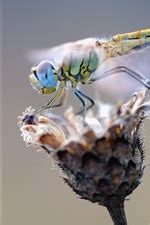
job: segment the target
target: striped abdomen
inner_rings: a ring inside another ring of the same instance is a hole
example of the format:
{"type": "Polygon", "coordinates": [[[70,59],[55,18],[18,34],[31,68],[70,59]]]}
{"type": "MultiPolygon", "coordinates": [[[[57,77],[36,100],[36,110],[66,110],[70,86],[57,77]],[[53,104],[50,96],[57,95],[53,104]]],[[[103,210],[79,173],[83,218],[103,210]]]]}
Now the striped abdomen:
{"type": "Polygon", "coordinates": [[[120,54],[124,54],[129,52],[129,51],[134,49],[137,50],[143,46],[148,45],[146,44],[150,45],[150,29],[144,29],[142,30],[141,30],[133,32],[121,34],[118,34],[112,37],[111,41],[110,39],[110,44],[114,51],[112,53],[113,55],[111,56],[115,56],[115,53],[115,52],[120,54]]]}

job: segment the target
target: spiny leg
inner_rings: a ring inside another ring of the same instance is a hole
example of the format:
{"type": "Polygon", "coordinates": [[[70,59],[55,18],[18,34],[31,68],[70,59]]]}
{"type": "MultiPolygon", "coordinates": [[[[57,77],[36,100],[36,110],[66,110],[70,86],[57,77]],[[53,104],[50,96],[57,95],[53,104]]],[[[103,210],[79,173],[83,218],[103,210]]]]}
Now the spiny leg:
{"type": "Polygon", "coordinates": [[[80,114],[84,112],[85,112],[86,108],[86,106],[85,102],[76,89],[75,92],[74,92],[77,97],[81,102],[83,107],[80,111],[76,113],[76,115],[80,114]]]}
{"type": "MultiPolygon", "coordinates": [[[[42,107],[41,109],[37,110],[31,115],[28,116],[28,114],[23,120],[24,122],[30,120],[30,118],[39,113],[47,109],[51,108],[51,107],[56,100],[61,96],[63,92],[65,87],[61,87],[58,91],[57,93],[50,101],[47,105],[42,107]]],[[[63,98],[62,100],[62,104],[63,104],[64,100],[63,98]]]]}
{"type": "Polygon", "coordinates": [[[61,97],[60,100],[61,101],[57,104],[53,105],[51,105],[50,108],[54,108],[62,106],[64,103],[64,102],[66,95],[66,89],[65,87],[62,91],[62,93],[60,97],[61,97]]]}
{"type": "Polygon", "coordinates": [[[91,108],[95,103],[91,98],[80,91],[81,90],[76,89],[75,91],[75,95],[78,97],[81,102],[83,106],[83,108],[76,114],[80,114],[91,108]],[[90,102],[91,104],[88,106],[86,106],[86,104],[83,98],[84,98],[90,102]]]}
{"type": "Polygon", "coordinates": [[[33,114],[36,114],[42,112],[43,110],[51,108],[51,107],[56,100],[62,95],[63,88],[60,88],[57,93],[50,101],[47,105],[38,110],[33,114]]]}
{"type": "Polygon", "coordinates": [[[90,105],[86,107],[86,111],[87,110],[93,107],[95,104],[94,100],[79,90],[77,88],[76,90],[78,93],[79,94],[90,102],[90,105]]]}
{"type": "Polygon", "coordinates": [[[138,81],[142,83],[146,88],[150,89],[150,80],[145,77],[142,75],[124,66],[119,66],[117,67],[116,67],[108,71],[103,73],[102,77],[94,78],[89,81],[92,81],[93,82],[109,76],[114,75],[117,73],[125,72],[126,73],[137,80],[138,81]]]}

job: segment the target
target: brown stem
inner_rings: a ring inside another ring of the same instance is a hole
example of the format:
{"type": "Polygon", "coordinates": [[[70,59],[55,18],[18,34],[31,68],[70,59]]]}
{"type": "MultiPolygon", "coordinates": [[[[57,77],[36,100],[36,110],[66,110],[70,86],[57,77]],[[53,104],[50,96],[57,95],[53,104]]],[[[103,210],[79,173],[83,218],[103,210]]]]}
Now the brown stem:
{"type": "Polygon", "coordinates": [[[113,221],[114,225],[127,225],[126,215],[125,214],[124,207],[124,203],[119,201],[117,201],[113,199],[111,199],[111,201],[110,199],[108,203],[107,201],[106,207],[109,212],[110,215],[113,221]]]}

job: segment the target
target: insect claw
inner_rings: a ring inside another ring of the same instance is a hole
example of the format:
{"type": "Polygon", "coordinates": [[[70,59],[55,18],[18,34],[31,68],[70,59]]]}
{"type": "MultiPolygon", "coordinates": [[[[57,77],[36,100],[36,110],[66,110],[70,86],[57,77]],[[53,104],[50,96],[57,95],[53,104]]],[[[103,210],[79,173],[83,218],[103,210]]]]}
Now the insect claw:
{"type": "Polygon", "coordinates": [[[24,115],[26,116],[22,119],[22,123],[23,122],[27,124],[34,124],[34,114],[30,115],[24,115]]]}

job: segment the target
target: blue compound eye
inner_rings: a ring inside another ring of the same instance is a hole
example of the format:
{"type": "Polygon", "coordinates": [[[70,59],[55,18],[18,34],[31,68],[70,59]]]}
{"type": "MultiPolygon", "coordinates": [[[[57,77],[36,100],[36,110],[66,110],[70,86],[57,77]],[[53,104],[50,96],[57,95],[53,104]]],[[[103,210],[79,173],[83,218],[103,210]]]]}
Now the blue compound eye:
{"type": "Polygon", "coordinates": [[[42,93],[45,94],[49,94],[55,91],[56,90],[57,82],[57,74],[54,74],[53,71],[51,63],[47,62],[43,61],[45,62],[41,62],[36,69],[32,68],[33,74],[30,75],[30,80],[32,85],[42,93]]]}

